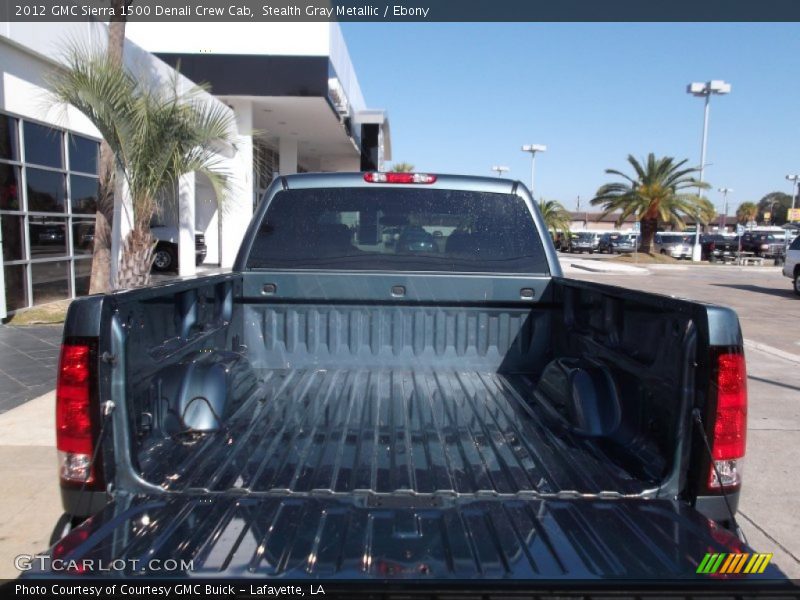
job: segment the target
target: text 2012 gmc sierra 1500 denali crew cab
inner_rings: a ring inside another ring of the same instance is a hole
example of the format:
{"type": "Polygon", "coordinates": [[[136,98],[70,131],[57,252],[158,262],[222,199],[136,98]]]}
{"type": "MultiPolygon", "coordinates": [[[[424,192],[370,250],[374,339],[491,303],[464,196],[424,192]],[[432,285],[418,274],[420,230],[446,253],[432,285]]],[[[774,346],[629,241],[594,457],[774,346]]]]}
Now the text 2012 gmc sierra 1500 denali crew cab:
{"type": "MultiPolygon", "coordinates": [[[[733,532],[745,447],[747,395],[742,339],[736,314],[726,308],[564,278],[541,217],[524,185],[509,180],[430,175],[369,173],[296,175],[278,178],[267,192],[247,232],[233,272],[75,300],[66,319],[57,393],[57,440],[64,507],[73,521],[93,516],[54,545],[50,556],[66,561],[128,561],[130,574],[152,574],[151,559],[190,561],[192,575],[367,579],[413,579],[417,581],[693,577],[706,552],[748,552],[733,532]]],[[[762,576],[780,573],[771,564],[762,576]]]]}

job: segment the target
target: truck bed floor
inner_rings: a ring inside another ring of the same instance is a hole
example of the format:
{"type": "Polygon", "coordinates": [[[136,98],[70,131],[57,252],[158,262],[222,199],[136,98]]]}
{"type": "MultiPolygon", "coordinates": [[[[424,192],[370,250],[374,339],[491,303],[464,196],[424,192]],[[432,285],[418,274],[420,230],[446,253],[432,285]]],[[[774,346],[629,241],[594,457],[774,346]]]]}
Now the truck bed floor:
{"type": "Polygon", "coordinates": [[[189,440],[168,438],[149,447],[139,458],[144,478],[173,491],[185,490],[317,493],[350,493],[366,491],[384,495],[397,492],[478,494],[482,492],[515,493],[528,490],[550,495],[561,491],[638,493],[654,483],[638,481],[612,462],[590,440],[578,438],[554,427],[532,394],[535,381],[526,376],[473,371],[437,371],[300,369],[266,371],[262,389],[227,419],[224,430],[189,440]]]}

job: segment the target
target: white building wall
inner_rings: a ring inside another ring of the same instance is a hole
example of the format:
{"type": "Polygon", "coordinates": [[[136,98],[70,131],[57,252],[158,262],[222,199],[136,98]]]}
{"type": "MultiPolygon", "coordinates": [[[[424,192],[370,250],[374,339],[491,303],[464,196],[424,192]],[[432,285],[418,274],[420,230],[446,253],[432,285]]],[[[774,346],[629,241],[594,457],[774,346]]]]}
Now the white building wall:
{"type": "Polygon", "coordinates": [[[324,56],[329,54],[330,40],[330,25],[324,22],[292,23],[269,23],[217,22],[211,23],[189,22],[179,24],[160,22],[132,22],[127,24],[126,35],[134,42],[152,52],[175,53],[197,53],[265,55],[324,56]]]}
{"type": "Polygon", "coordinates": [[[195,184],[195,229],[204,233],[207,249],[207,254],[204,262],[210,264],[220,264],[220,238],[219,233],[220,225],[218,205],[211,184],[205,176],[198,175],[195,184]]]}
{"type": "Polygon", "coordinates": [[[53,63],[40,56],[26,52],[7,38],[0,37],[0,71],[2,75],[0,82],[0,108],[5,111],[72,130],[77,133],[99,138],[100,134],[87,118],[71,107],[65,111],[59,108],[54,108],[53,101],[48,92],[46,77],[53,67],[53,63]]]}
{"type": "MultiPolygon", "coordinates": [[[[75,109],[55,106],[49,93],[47,80],[50,73],[62,63],[65,51],[71,43],[79,43],[95,48],[104,48],[107,42],[107,27],[101,23],[18,23],[2,22],[0,28],[0,109],[96,138],[101,136],[88,119],[75,109]]],[[[172,83],[177,72],[152,54],[133,42],[128,35],[123,56],[126,66],[134,73],[154,83],[172,83]]],[[[210,186],[203,186],[201,178],[197,189],[198,203],[196,220],[201,220],[209,249],[206,263],[219,263],[221,258],[219,229],[220,219],[210,186]]],[[[246,178],[233,181],[233,205],[252,206],[252,178],[240,169],[235,173],[246,178]]],[[[224,253],[234,257],[250,216],[249,212],[243,225],[241,215],[234,211],[233,221],[228,228],[228,245],[237,247],[224,253]]],[[[144,25],[143,31],[158,30],[160,25],[169,27],[170,34],[158,33],[164,39],[171,40],[176,29],[174,24],[159,23],[139,24],[128,23],[128,31],[135,25],[144,25]]],[[[196,84],[190,80],[177,74],[178,89],[189,89],[196,84]]],[[[189,236],[181,236],[191,244],[184,251],[194,255],[193,230],[189,236]]],[[[205,101],[221,105],[220,101],[210,94],[203,94],[205,101]]],[[[171,222],[170,213],[175,212],[167,210],[164,221],[171,222]]]]}
{"type": "Polygon", "coordinates": [[[239,133],[236,145],[236,154],[228,160],[235,184],[231,196],[222,208],[220,235],[220,265],[225,268],[232,267],[239,249],[240,244],[252,216],[253,204],[253,113],[252,102],[244,100],[230,102],[235,114],[237,127],[239,133]]]}

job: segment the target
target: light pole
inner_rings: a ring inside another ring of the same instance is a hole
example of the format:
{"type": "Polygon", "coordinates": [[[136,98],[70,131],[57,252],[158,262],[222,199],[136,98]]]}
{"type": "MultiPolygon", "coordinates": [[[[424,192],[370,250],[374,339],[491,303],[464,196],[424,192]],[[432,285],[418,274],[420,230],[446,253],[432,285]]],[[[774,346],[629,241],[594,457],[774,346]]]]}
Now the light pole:
{"type": "MultiPolygon", "coordinates": [[[[796,198],[798,194],[798,181],[800,180],[800,176],[796,174],[789,174],[791,175],[786,175],[786,179],[793,183],[793,189],[791,207],[793,209],[795,209],[796,198]]],[[[790,223],[792,221],[789,219],[790,223]]]]}
{"type": "Polygon", "coordinates": [[[498,177],[502,177],[503,173],[507,172],[511,169],[510,168],[506,166],[492,166],[491,170],[497,173],[498,177]]]}
{"type": "Polygon", "coordinates": [[[521,146],[521,150],[531,154],[531,187],[530,189],[532,198],[535,200],[534,188],[535,178],[535,158],[537,152],[544,152],[548,149],[546,145],[536,144],[529,144],[521,146]]]}
{"type": "MultiPolygon", "coordinates": [[[[705,97],[704,108],[703,135],[702,136],[700,170],[699,179],[702,184],[704,181],[704,170],[706,162],[706,156],[710,98],[712,94],[722,95],[730,93],[731,89],[731,85],[721,80],[713,80],[706,82],[696,82],[690,83],[687,87],[687,93],[697,97],[705,97]]],[[[700,261],[701,257],[701,252],[699,228],[699,223],[696,224],[695,244],[693,249],[692,260],[696,262],[700,261]]],[[[698,188],[698,197],[700,194],[700,188],[698,188]]]]}
{"type": "Polygon", "coordinates": [[[720,220],[721,226],[723,233],[725,232],[726,226],[728,207],[728,202],[727,197],[728,193],[732,192],[735,190],[725,187],[721,187],[723,188],[718,188],[718,191],[723,194],[723,200],[724,212],[720,220]]]}

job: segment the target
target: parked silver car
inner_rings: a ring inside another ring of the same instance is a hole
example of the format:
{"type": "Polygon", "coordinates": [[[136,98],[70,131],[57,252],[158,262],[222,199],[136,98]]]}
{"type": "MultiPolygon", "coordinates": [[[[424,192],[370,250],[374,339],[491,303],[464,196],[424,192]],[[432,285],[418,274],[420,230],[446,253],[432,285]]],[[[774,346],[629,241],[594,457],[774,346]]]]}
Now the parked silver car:
{"type": "Polygon", "coordinates": [[[566,251],[572,253],[576,252],[580,253],[587,252],[591,254],[597,251],[601,235],[600,233],[592,232],[575,232],[568,238],[566,246],[566,251]]]}
{"type": "Polygon", "coordinates": [[[692,256],[692,250],[694,243],[694,234],[659,232],[655,234],[654,243],[654,252],[659,254],[671,256],[677,259],[685,258],[690,259],[692,256]]]}

